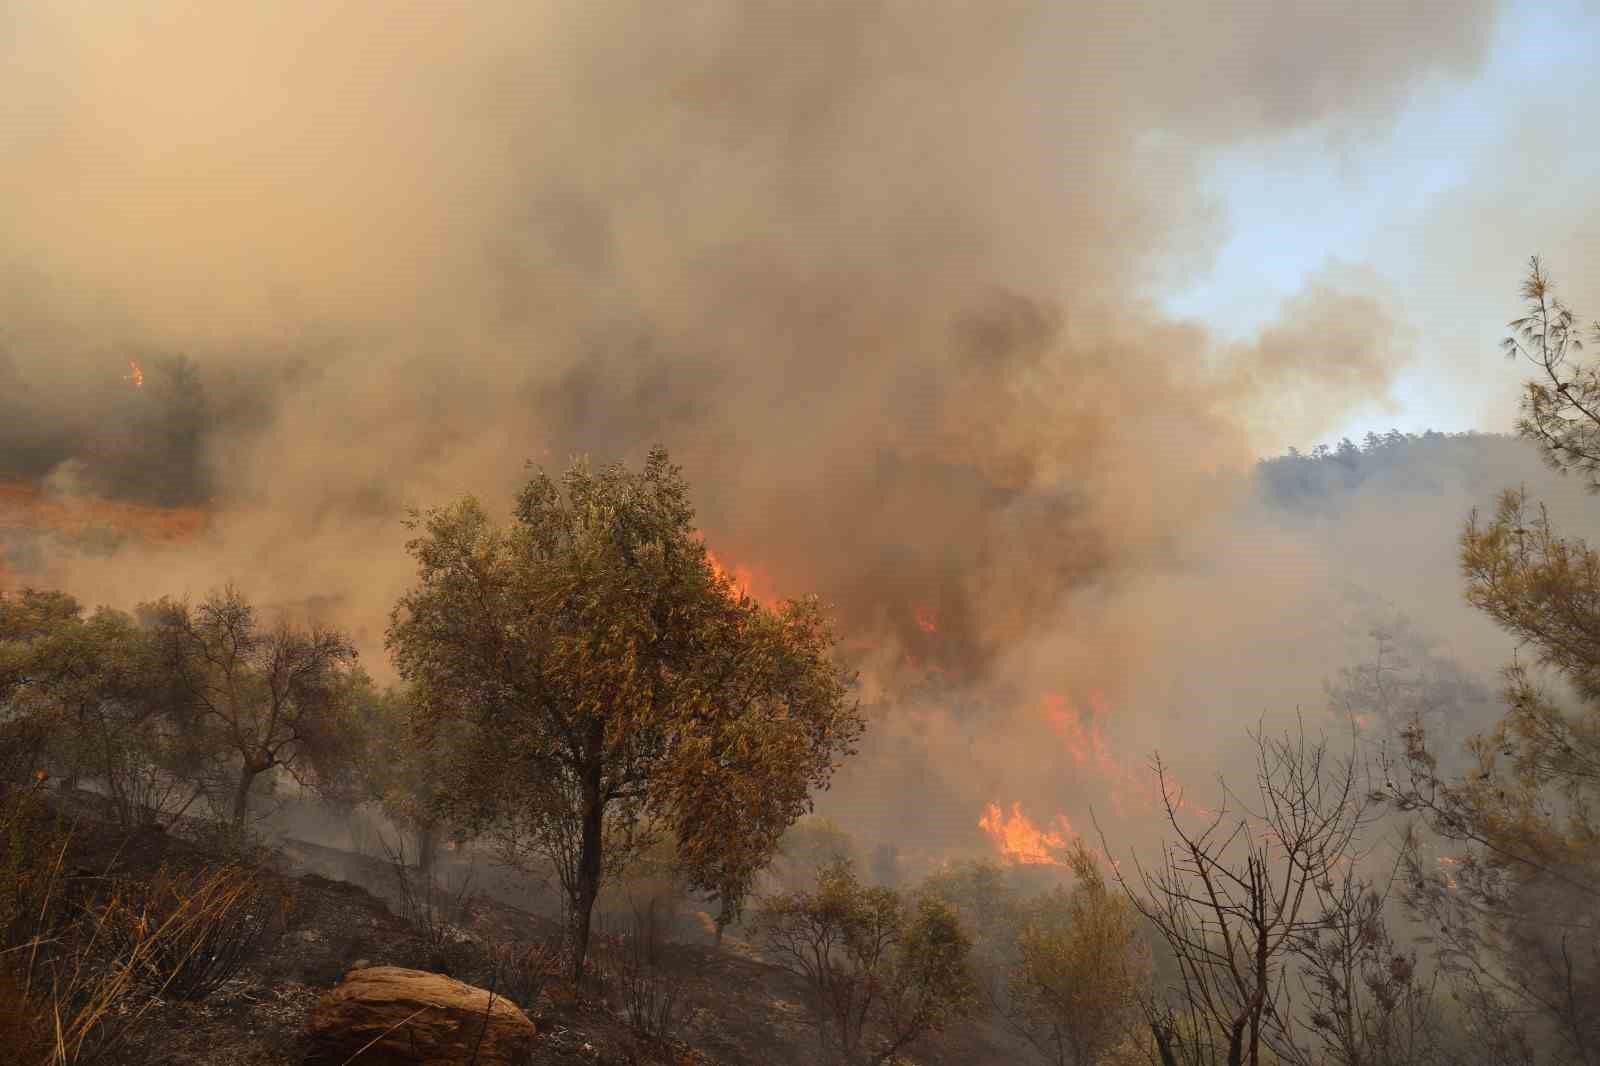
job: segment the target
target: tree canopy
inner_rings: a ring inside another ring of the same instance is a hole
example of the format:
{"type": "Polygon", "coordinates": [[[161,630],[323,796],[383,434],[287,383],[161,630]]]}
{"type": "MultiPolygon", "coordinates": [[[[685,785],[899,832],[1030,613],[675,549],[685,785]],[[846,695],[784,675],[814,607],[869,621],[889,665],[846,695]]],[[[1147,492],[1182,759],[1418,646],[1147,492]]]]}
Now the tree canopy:
{"type": "Polygon", "coordinates": [[[519,493],[509,526],[496,526],[475,498],[414,516],[410,548],[419,578],[394,609],[387,640],[399,672],[413,687],[418,728],[425,734],[445,722],[466,723],[471,734],[451,775],[450,803],[459,819],[489,828],[511,857],[534,852],[554,862],[570,907],[573,973],[582,975],[592,909],[603,878],[615,873],[658,833],[671,832],[690,885],[719,899],[725,919],[736,913],[758,870],[858,739],[864,723],[849,693],[851,678],[830,658],[834,639],[829,621],[816,600],[791,601],[773,610],[737,593],[707,558],[682,474],[658,448],[637,473],[619,464],[596,470],[578,460],[559,481],[538,470],[519,493]]]}

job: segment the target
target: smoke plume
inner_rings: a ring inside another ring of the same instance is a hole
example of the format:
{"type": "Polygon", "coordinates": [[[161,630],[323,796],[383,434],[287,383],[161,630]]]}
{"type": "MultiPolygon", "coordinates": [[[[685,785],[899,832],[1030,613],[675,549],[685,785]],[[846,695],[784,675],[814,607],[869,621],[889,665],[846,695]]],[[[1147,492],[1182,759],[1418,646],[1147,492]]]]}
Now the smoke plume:
{"type": "MultiPolygon", "coordinates": [[[[1410,349],[1404,317],[1372,278],[1332,269],[1294,297],[1253,341],[1223,341],[1157,310],[1160,292],[1205,269],[1227,229],[1200,177],[1217,151],[1301,129],[1353,137],[1383,126],[1418,82],[1469,76],[1481,59],[1496,6],[1489,0],[1341,4],[840,0],[798,4],[719,2],[284,3],[10,4],[0,22],[0,455],[6,475],[72,492],[207,509],[206,530],[181,545],[50,553],[33,572],[94,602],[203,592],[231,578],[260,600],[312,609],[354,630],[380,675],[384,616],[408,577],[401,514],[472,492],[503,508],[531,460],[559,468],[575,453],[634,461],[659,441],[686,467],[710,543],[764,595],[819,593],[834,604],[878,715],[872,749],[842,791],[866,804],[900,786],[910,809],[970,831],[986,800],[1059,801],[1073,725],[1040,709],[1049,690],[1082,716],[1092,697],[1128,719],[1128,744],[1170,741],[1197,670],[1213,682],[1244,646],[1273,679],[1299,675],[1294,641],[1321,630],[1327,561],[1286,534],[1239,535],[1241,472],[1267,440],[1316,438],[1356,405],[1382,399],[1410,349]]],[[[1226,733],[1281,693],[1251,684],[1226,733]]],[[[882,803],[881,833],[905,833],[901,808],[882,803]]]]}

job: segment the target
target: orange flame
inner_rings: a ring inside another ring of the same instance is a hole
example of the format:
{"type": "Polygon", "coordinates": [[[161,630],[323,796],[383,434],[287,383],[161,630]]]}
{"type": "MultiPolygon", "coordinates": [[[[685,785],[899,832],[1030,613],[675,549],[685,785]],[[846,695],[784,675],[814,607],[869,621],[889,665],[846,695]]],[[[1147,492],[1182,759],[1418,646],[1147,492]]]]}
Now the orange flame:
{"type": "Polygon", "coordinates": [[[923,633],[930,634],[937,632],[937,616],[931,608],[919,605],[914,609],[913,616],[916,624],[923,633]]]}
{"type": "Polygon", "coordinates": [[[1056,815],[1057,831],[1041,829],[1022,812],[1020,802],[1013,802],[1010,814],[1006,815],[998,804],[989,803],[978,824],[988,835],[1006,861],[1028,865],[1062,865],[1058,853],[1066,849],[1071,839],[1077,835],[1065,815],[1056,815]]]}
{"type": "Polygon", "coordinates": [[[141,367],[136,361],[128,359],[129,372],[123,379],[127,381],[136,389],[142,388],[144,381],[144,374],[141,367]]]}
{"type": "Polygon", "coordinates": [[[1106,739],[1103,724],[1108,715],[1108,701],[1102,692],[1090,691],[1086,711],[1072,706],[1059,692],[1049,691],[1041,698],[1042,712],[1047,723],[1060,739],[1078,767],[1091,773],[1109,786],[1109,798],[1118,815],[1125,815],[1131,811],[1145,812],[1154,808],[1160,798],[1159,788],[1152,774],[1133,759],[1115,754],[1106,739]]]}

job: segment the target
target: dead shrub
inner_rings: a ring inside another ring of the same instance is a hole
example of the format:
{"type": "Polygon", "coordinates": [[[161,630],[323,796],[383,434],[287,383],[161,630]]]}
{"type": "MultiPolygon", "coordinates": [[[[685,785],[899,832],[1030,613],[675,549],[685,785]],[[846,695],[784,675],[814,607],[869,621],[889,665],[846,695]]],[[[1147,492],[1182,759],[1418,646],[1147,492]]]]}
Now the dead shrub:
{"type": "Polygon", "coordinates": [[[399,915],[411,928],[421,941],[427,956],[427,965],[440,972],[449,973],[460,959],[469,938],[462,928],[470,919],[472,905],[478,896],[472,890],[472,875],[468,873],[453,890],[444,886],[429,872],[409,864],[402,842],[391,843],[380,834],[379,839],[388,858],[394,880],[399,915]]]}
{"type": "Polygon", "coordinates": [[[123,1062],[129,1039],[164,995],[202,995],[235,971],[260,942],[258,919],[267,890],[256,885],[252,871],[235,867],[199,871],[191,875],[161,874],[150,884],[114,880],[98,881],[106,890],[84,897],[66,891],[61,873],[71,835],[43,807],[42,780],[33,788],[0,793],[0,912],[7,941],[0,953],[0,1043],[5,1059],[23,1066],[90,1066],[95,1063],[123,1062]]]}
{"type": "Polygon", "coordinates": [[[118,949],[127,954],[151,926],[168,930],[148,951],[149,981],[172,998],[201,1002],[234,976],[283,931],[291,900],[287,892],[252,868],[234,865],[186,870],[163,867],[146,883],[127,883],[105,903],[107,927],[118,949]]]}
{"type": "Polygon", "coordinates": [[[667,945],[658,901],[653,898],[646,904],[633,910],[625,932],[620,935],[600,935],[596,970],[601,990],[638,1035],[663,1044],[671,1041],[681,1021],[684,986],[682,976],[667,965],[667,945]]]}
{"type": "Polygon", "coordinates": [[[499,992],[526,1011],[536,1010],[547,987],[560,977],[562,956],[557,947],[546,941],[516,941],[489,945],[487,953],[499,992]]]}

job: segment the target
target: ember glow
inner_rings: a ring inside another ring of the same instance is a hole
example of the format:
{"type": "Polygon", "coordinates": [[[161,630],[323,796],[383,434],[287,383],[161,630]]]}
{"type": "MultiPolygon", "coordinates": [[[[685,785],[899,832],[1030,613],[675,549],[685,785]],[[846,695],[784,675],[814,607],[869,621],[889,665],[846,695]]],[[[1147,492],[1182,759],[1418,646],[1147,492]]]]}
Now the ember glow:
{"type": "Polygon", "coordinates": [[[136,361],[129,359],[128,361],[129,373],[123,377],[127,381],[136,389],[143,388],[144,380],[144,375],[141,367],[136,361]]]}
{"type": "Polygon", "coordinates": [[[936,615],[932,609],[926,606],[919,606],[914,609],[913,616],[917,626],[924,634],[932,634],[937,632],[938,628],[936,615]]]}
{"type": "Polygon", "coordinates": [[[1065,815],[1056,814],[1055,830],[1039,827],[1023,813],[1020,802],[1013,802],[1009,816],[995,803],[988,804],[978,824],[988,835],[1005,861],[1027,865],[1062,865],[1061,855],[1077,835],[1065,815]]]}

